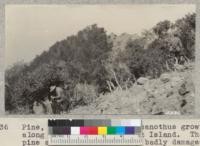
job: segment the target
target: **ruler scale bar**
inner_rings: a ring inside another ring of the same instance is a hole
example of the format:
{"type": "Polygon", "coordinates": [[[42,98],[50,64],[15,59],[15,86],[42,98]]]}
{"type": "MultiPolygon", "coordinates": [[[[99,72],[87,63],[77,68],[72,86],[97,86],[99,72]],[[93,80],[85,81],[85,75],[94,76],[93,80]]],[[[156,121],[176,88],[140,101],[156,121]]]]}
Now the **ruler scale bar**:
{"type": "Polygon", "coordinates": [[[50,135],[52,136],[48,136],[49,141],[48,145],[142,145],[142,141],[140,137],[136,135],[126,136],[121,136],[117,135],[113,136],[88,136],[72,135],[68,136],[64,135],[62,136],[58,136],[50,135]]]}

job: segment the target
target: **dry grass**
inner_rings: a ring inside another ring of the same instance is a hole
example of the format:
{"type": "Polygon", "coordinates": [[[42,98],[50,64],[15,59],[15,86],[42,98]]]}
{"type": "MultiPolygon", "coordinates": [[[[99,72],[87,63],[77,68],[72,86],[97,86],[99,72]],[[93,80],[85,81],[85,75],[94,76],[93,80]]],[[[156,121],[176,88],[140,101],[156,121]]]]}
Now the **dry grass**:
{"type": "Polygon", "coordinates": [[[194,93],[195,91],[193,81],[193,64],[187,63],[183,71],[173,71],[166,73],[169,77],[169,81],[165,83],[159,78],[150,80],[143,85],[132,84],[134,85],[128,89],[122,90],[121,88],[117,88],[110,93],[104,95],[100,95],[95,101],[87,106],[81,106],[71,111],[70,113],[75,114],[81,114],[79,113],[88,114],[152,114],[163,113],[176,112],[182,114],[191,114],[194,109],[194,93]],[[179,93],[182,84],[186,84],[186,87],[188,91],[187,95],[181,96],[179,93]],[[183,101],[187,103],[185,104],[182,108],[183,101]]]}

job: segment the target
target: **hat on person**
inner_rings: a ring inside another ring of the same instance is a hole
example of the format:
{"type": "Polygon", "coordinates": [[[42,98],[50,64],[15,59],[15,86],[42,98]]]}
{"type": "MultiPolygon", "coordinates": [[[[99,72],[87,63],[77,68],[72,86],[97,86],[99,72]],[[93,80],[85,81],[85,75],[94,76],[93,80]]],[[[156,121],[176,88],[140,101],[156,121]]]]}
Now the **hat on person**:
{"type": "Polygon", "coordinates": [[[50,88],[50,92],[51,92],[57,87],[55,86],[51,86],[50,88]]]}

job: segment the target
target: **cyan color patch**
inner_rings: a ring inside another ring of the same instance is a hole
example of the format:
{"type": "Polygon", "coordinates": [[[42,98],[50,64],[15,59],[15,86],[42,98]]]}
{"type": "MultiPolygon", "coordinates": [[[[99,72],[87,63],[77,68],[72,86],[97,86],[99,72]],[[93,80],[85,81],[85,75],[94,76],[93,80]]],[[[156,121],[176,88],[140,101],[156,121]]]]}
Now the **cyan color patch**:
{"type": "Polygon", "coordinates": [[[125,127],[121,126],[117,127],[116,128],[116,134],[120,135],[124,135],[125,133],[125,127]]]}

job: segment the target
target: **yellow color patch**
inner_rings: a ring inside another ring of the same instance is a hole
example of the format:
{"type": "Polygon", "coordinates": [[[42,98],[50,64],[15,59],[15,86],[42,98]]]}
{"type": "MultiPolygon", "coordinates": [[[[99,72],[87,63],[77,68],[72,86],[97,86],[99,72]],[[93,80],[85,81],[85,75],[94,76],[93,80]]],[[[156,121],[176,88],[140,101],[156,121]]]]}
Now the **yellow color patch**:
{"type": "Polygon", "coordinates": [[[98,127],[98,135],[106,135],[107,133],[107,127],[98,127]]]}

